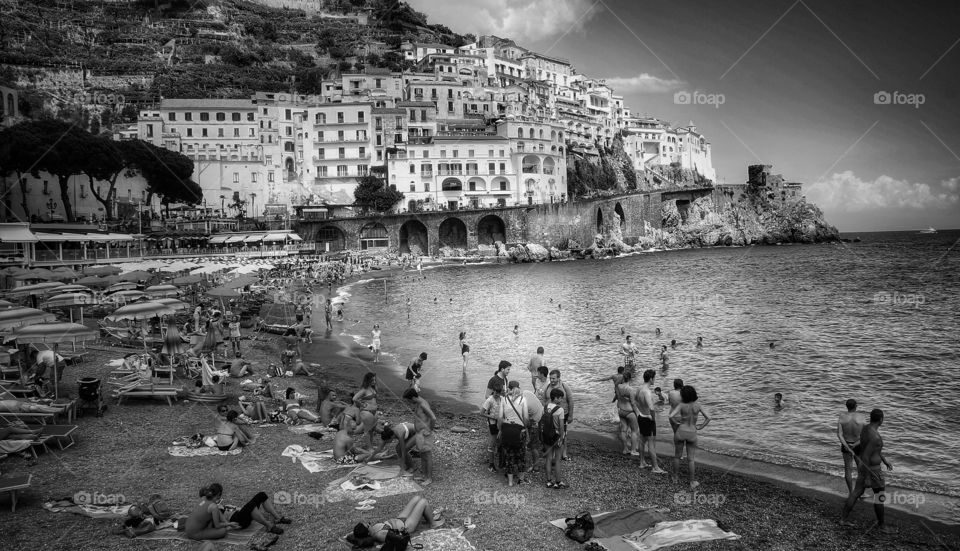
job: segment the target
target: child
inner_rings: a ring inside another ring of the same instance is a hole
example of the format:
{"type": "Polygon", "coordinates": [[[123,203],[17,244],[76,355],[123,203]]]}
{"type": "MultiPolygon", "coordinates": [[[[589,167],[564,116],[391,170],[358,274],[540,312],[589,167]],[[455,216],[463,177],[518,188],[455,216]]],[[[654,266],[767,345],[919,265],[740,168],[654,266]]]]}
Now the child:
{"type": "Polygon", "coordinates": [[[338,304],[337,315],[338,321],[342,322],[343,320],[343,315],[342,304],[338,304]]]}
{"type": "Polygon", "coordinates": [[[240,342],[241,336],[239,316],[233,316],[228,325],[230,339],[233,349],[237,356],[239,356],[241,351],[240,342]]]}
{"type": "Polygon", "coordinates": [[[487,450],[490,454],[490,459],[488,469],[492,472],[497,472],[497,450],[499,429],[497,422],[499,418],[499,414],[503,392],[503,384],[498,382],[494,387],[491,395],[489,395],[481,407],[481,416],[488,420],[488,427],[490,435],[490,439],[487,450]]]}
{"type": "Polygon", "coordinates": [[[550,402],[545,410],[543,415],[550,415],[552,419],[557,438],[555,442],[551,443],[543,442],[547,445],[546,458],[546,474],[547,480],[546,487],[560,489],[568,488],[566,484],[560,480],[560,469],[562,450],[565,439],[564,409],[559,405],[564,400],[564,393],[560,388],[555,388],[550,391],[550,402]]]}

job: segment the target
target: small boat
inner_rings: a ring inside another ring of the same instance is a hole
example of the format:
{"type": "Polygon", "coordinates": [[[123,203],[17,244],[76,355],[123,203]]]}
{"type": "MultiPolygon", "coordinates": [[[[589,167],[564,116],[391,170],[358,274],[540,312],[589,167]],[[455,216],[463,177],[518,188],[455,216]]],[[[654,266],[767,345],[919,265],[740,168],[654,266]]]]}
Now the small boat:
{"type": "Polygon", "coordinates": [[[927,228],[929,229],[923,230],[922,230],[918,233],[923,234],[933,234],[938,233],[936,229],[932,227],[927,228]]]}

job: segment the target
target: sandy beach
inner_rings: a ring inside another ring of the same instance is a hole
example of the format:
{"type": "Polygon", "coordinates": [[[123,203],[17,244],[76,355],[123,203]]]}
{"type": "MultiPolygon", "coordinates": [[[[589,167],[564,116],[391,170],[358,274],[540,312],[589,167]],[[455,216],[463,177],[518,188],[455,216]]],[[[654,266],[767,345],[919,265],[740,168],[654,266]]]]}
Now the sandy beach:
{"type": "MultiPolygon", "coordinates": [[[[619,454],[609,437],[577,431],[571,437],[570,452],[574,460],[562,465],[571,487],[565,490],[546,489],[539,473],[531,485],[508,488],[502,478],[485,469],[487,437],[472,405],[440,400],[431,402],[439,419],[435,483],[422,491],[433,507],[442,507],[449,526],[461,526],[468,517],[476,527],[464,535],[478,549],[576,549],[580,546],[546,523],[585,510],[596,512],[655,506],[671,520],[716,519],[720,526],[741,536],[739,540],[681,545],[677,549],[952,549],[960,547],[960,528],[888,509],[888,523],[899,531],[892,536],[876,533],[870,500],[861,501],[852,517],[856,528],[841,528],[837,522],[843,498],[784,482],[772,483],[725,468],[703,465],[697,473],[702,486],[695,495],[670,482],[669,477],[640,470],[619,454]],[[450,431],[457,425],[471,430],[460,435],[450,431]]],[[[109,534],[118,521],[44,511],[42,502],[83,493],[110,495],[122,494],[131,503],[159,492],[175,512],[187,514],[197,498],[197,488],[218,480],[225,488],[224,502],[240,506],[257,490],[298,496],[296,502],[280,508],[292,521],[273,549],[350,549],[338,540],[358,522],[372,522],[395,515],[411,495],[381,496],[371,511],[357,511],[353,501],[328,502],[324,496],[325,485],[350,471],[310,472],[280,453],[295,443],[316,450],[330,449],[330,436],[320,441],[278,426],[255,429],[259,439],[237,456],[171,457],[166,450],[173,440],[199,431],[209,435],[215,427],[215,406],[181,400],[171,407],[160,401],[142,400],[111,406],[102,419],[88,415],[78,420],[77,445],[66,450],[42,453],[35,466],[16,456],[0,464],[5,474],[32,473],[34,485],[20,496],[17,512],[0,511],[0,538],[3,548],[40,549],[196,549],[200,544],[180,541],[142,541],[109,534]]],[[[329,334],[316,334],[314,345],[305,345],[305,360],[318,365],[315,377],[274,379],[275,390],[291,386],[308,397],[307,405],[314,407],[318,386],[331,386],[343,396],[352,394],[368,369],[378,373],[380,407],[388,420],[411,420],[409,407],[396,398],[407,383],[369,360],[370,351],[329,334]]],[[[62,387],[76,392],[75,378],[93,375],[106,379],[111,369],[105,364],[127,352],[119,349],[96,349],[78,369],[68,368],[62,387]]],[[[245,356],[260,370],[278,357],[277,336],[263,336],[257,341],[244,340],[245,356]]],[[[227,386],[233,405],[240,390],[235,379],[227,386]]],[[[428,370],[424,379],[425,397],[431,399],[428,370]]]]}

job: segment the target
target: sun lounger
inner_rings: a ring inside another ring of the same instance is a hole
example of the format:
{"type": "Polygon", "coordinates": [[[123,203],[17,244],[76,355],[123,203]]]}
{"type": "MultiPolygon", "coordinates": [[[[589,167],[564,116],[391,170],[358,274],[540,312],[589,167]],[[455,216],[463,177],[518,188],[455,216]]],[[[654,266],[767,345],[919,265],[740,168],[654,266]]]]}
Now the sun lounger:
{"type": "Polygon", "coordinates": [[[129,387],[114,389],[113,394],[117,399],[117,405],[122,404],[123,399],[132,397],[139,398],[145,397],[150,398],[162,398],[166,399],[167,403],[172,406],[180,389],[169,386],[146,384],[129,387]]]}
{"type": "MultiPolygon", "coordinates": [[[[77,430],[78,426],[74,425],[46,425],[42,428],[41,435],[49,437],[49,439],[56,441],[62,451],[76,444],[72,434],[77,430]],[[69,442],[65,446],[65,441],[69,442]]],[[[49,447],[44,443],[45,448],[50,451],[49,447]]]]}
{"type": "Polygon", "coordinates": [[[17,503],[17,494],[18,490],[30,488],[33,474],[27,474],[18,476],[0,478],[0,494],[7,492],[11,492],[11,503],[12,511],[15,512],[17,503]]]}
{"type": "Polygon", "coordinates": [[[48,420],[53,421],[56,414],[52,413],[31,413],[9,412],[0,412],[0,418],[7,420],[20,420],[24,422],[35,422],[45,426],[48,420]]]}

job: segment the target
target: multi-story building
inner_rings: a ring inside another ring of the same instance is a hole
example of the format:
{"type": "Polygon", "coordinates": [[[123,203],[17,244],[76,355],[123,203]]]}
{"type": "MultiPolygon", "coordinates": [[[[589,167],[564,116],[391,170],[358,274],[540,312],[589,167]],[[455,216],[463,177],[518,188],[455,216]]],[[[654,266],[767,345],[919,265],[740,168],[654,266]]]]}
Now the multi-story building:
{"type": "Polygon", "coordinates": [[[304,185],[313,193],[324,195],[336,195],[341,192],[352,196],[359,179],[369,174],[372,158],[374,130],[372,125],[374,105],[369,102],[352,103],[326,103],[307,108],[305,121],[310,130],[305,130],[304,147],[305,151],[304,170],[304,185]]]}
{"type": "Polygon", "coordinates": [[[524,66],[527,78],[531,80],[550,82],[555,87],[564,86],[568,86],[569,80],[575,73],[571,64],[568,60],[562,58],[549,56],[532,52],[526,52],[520,56],[520,60],[524,66]]]}
{"type": "Polygon", "coordinates": [[[623,130],[625,149],[634,161],[634,168],[640,172],[676,163],[682,168],[697,172],[709,180],[716,181],[716,174],[712,164],[711,145],[696,129],[692,122],[688,126],[675,129],[663,121],[652,117],[628,119],[623,130]]]}

